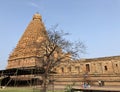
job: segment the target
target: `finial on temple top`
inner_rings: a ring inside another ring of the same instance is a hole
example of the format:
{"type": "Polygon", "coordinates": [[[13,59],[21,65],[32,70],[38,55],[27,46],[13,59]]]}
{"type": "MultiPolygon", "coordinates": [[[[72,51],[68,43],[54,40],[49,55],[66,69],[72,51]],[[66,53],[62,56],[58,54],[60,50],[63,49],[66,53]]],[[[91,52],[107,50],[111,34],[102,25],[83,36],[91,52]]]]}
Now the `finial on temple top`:
{"type": "Polygon", "coordinates": [[[36,12],[33,16],[33,20],[36,19],[42,20],[42,18],[40,14],[38,13],[40,12],[36,12]]]}

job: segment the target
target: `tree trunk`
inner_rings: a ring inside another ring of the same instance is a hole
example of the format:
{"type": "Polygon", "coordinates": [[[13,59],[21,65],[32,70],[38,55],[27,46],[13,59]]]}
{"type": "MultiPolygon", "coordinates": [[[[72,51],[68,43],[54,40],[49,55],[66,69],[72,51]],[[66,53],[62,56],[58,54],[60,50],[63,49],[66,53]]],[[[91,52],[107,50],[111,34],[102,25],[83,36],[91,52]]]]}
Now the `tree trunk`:
{"type": "Polygon", "coordinates": [[[46,73],[45,73],[43,77],[43,87],[42,92],[47,92],[48,81],[48,77],[46,73]]]}

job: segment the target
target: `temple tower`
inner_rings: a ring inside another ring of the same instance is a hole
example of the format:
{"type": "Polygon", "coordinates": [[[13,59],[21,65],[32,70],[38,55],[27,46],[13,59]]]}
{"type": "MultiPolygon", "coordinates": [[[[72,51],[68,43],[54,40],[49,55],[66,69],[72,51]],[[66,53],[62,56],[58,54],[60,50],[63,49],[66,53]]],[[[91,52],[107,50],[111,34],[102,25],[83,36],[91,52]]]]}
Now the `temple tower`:
{"type": "Polygon", "coordinates": [[[37,66],[41,66],[40,59],[41,61],[41,56],[42,54],[40,53],[43,53],[37,45],[37,44],[41,44],[40,43],[48,38],[47,35],[47,34],[46,30],[42,21],[42,18],[40,14],[37,13],[35,14],[34,15],[31,22],[29,24],[21,38],[18,43],[16,47],[10,55],[8,61],[7,69],[13,68],[28,67],[37,66]]]}

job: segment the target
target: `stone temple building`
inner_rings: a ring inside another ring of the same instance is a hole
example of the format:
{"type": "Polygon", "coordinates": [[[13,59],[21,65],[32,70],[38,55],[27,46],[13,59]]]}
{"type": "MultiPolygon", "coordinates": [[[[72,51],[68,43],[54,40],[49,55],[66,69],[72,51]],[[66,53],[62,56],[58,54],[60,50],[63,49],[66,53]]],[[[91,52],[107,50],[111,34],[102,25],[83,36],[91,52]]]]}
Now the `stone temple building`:
{"type": "Polygon", "coordinates": [[[37,45],[37,43],[39,43],[45,40],[46,38],[47,40],[47,35],[43,22],[42,24],[42,19],[40,15],[39,14],[35,14],[33,17],[32,21],[30,23],[26,29],[24,33],[18,43],[16,47],[12,53],[10,55],[8,61],[7,69],[14,68],[25,67],[40,66],[40,58],[42,54],[40,53],[43,53],[37,45]]]}
{"type": "MultiPolygon", "coordinates": [[[[102,81],[104,84],[105,85],[120,85],[120,56],[113,56],[109,57],[96,58],[86,59],[82,59],[70,62],[70,61],[61,62],[58,66],[54,67],[54,70],[58,73],[53,75],[55,81],[54,82],[55,85],[65,85],[69,84],[74,83],[77,85],[82,85],[86,80],[89,84],[94,85],[98,85],[98,81],[102,81]]],[[[46,30],[42,21],[42,18],[40,14],[35,14],[32,20],[26,29],[24,33],[18,43],[16,47],[10,55],[8,61],[7,69],[22,68],[34,67],[41,66],[40,59],[41,61],[41,53],[44,53],[44,51],[40,50],[36,44],[36,43],[44,41],[46,38],[47,40],[47,34],[46,30]]]]}

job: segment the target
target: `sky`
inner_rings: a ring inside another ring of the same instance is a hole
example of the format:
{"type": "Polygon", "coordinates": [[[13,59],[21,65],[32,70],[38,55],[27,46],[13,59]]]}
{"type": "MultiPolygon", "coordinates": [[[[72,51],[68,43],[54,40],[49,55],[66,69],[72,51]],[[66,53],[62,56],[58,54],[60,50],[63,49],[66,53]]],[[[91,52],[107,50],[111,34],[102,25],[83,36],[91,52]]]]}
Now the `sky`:
{"type": "Polygon", "coordinates": [[[46,29],[48,29],[52,26],[58,24],[60,29],[64,30],[65,33],[70,33],[70,35],[66,38],[71,40],[72,41],[81,40],[86,46],[86,54],[82,55],[81,58],[94,58],[110,56],[116,56],[120,55],[120,0],[0,0],[0,69],[5,69],[7,65],[7,62],[9,55],[15,47],[20,38],[28,25],[32,19],[33,15],[37,12],[41,14],[43,22],[44,22],[46,29]]]}

